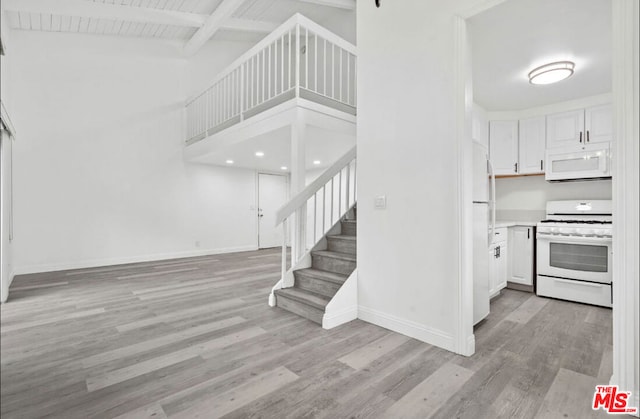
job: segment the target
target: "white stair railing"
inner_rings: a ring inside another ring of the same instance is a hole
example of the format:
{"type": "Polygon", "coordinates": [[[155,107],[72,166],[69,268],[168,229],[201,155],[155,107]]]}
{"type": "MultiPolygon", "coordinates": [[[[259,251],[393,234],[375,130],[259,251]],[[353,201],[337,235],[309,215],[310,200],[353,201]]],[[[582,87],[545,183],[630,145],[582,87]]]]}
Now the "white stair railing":
{"type": "Polygon", "coordinates": [[[357,168],[356,147],[354,146],[316,179],[306,187],[276,212],[276,226],[282,225],[283,231],[282,258],[282,279],[288,271],[287,263],[288,231],[292,225],[292,238],[291,267],[295,267],[307,249],[312,249],[337,222],[341,220],[356,203],[357,168]]]}
{"type": "Polygon", "coordinates": [[[282,101],[294,98],[305,98],[355,113],[356,103],[356,51],[355,46],[300,14],[295,14],[235,61],[217,76],[208,88],[186,101],[186,141],[191,143],[220,131],[282,101]]]}

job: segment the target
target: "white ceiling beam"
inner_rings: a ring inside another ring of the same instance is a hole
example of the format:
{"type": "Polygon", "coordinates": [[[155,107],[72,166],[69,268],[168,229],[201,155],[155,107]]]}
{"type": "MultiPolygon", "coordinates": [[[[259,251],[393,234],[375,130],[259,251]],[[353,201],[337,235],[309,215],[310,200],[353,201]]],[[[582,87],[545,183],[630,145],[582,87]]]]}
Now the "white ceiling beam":
{"type": "Polygon", "coordinates": [[[337,8],[350,10],[354,10],[356,7],[356,0],[299,0],[306,3],[337,8]]]}
{"type": "Polygon", "coordinates": [[[229,18],[223,23],[222,28],[224,29],[241,31],[250,32],[265,33],[269,33],[275,30],[279,25],[279,24],[271,22],[258,21],[247,19],[233,18],[229,18]]]}
{"type": "Polygon", "coordinates": [[[96,18],[127,21],[143,23],[195,27],[201,27],[209,16],[190,13],[167,10],[100,3],[82,0],[2,0],[2,9],[14,12],[38,13],[89,18],[96,18]]]}
{"type": "Polygon", "coordinates": [[[224,24],[240,6],[246,0],[223,0],[207,19],[204,24],[192,37],[184,46],[184,53],[188,56],[195,54],[217,31],[223,28],[224,24]]]}

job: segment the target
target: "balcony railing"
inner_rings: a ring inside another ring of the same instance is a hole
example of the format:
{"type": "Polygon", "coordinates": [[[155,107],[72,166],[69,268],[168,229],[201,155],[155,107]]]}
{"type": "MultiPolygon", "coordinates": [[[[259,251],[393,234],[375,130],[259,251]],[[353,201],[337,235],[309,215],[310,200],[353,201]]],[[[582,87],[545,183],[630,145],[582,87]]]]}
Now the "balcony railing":
{"type": "Polygon", "coordinates": [[[356,51],[355,46],[300,14],[296,14],[235,61],[215,78],[215,82],[201,93],[186,102],[187,129],[186,141],[192,143],[222,130],[283,102],[295,98],[307,99],[346,112],[355,114],[357,102],[356,83],[356,51]]]}

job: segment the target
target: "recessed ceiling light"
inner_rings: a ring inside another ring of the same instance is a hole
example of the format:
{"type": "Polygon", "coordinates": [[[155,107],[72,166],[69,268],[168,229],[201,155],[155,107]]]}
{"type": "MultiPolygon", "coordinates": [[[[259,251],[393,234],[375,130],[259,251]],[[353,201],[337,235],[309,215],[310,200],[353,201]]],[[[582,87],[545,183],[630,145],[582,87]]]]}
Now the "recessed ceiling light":
{"type": "Polygon", "coordinates": [[[575,63],[568,61],[560,61],[543,65],[534,69],[529,72],[528,76],[530,84],[545,85],[561,81],[571,76],[574,72],[575,63]]]}
{"type": "Polygon", "coordinates": [[[314,165],[318,165],[322,162],[319,160],[314,160],[313,163],[314,165]]]}
{"type": "Polygon", "coordinates": [[[225,163],[229,164],[233,164],[234,162],[233,160],[229,159],[225,161],[227,162],[225,163]]]}
{"type": "Polygon", "coordinates": [[[264,152],[260,151],[259,151],[255,153],[255,156],[259,157],[263,157],[264,156],[264,152]]]}
{"type": "Polygon", "coordinates": [[[281,166],[280,169],[283,170],[287,170],[288,169],[287,166],[281,166]]]}

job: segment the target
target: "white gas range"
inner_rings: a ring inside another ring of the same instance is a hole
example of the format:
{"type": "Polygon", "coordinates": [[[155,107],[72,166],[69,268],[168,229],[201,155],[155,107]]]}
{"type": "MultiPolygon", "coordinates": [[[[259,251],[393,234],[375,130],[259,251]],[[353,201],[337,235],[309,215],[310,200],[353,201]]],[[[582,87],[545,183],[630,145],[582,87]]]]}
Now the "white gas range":
{"type": "Polygon", "coordinates": [[[608,200],[587,200],[583,201],[551,201],[547,203],[547,218],[537,224],[537,295],[608,307],[612,307],[612,274],[611,270],[612,216],[612,202],[608,200]]]}

